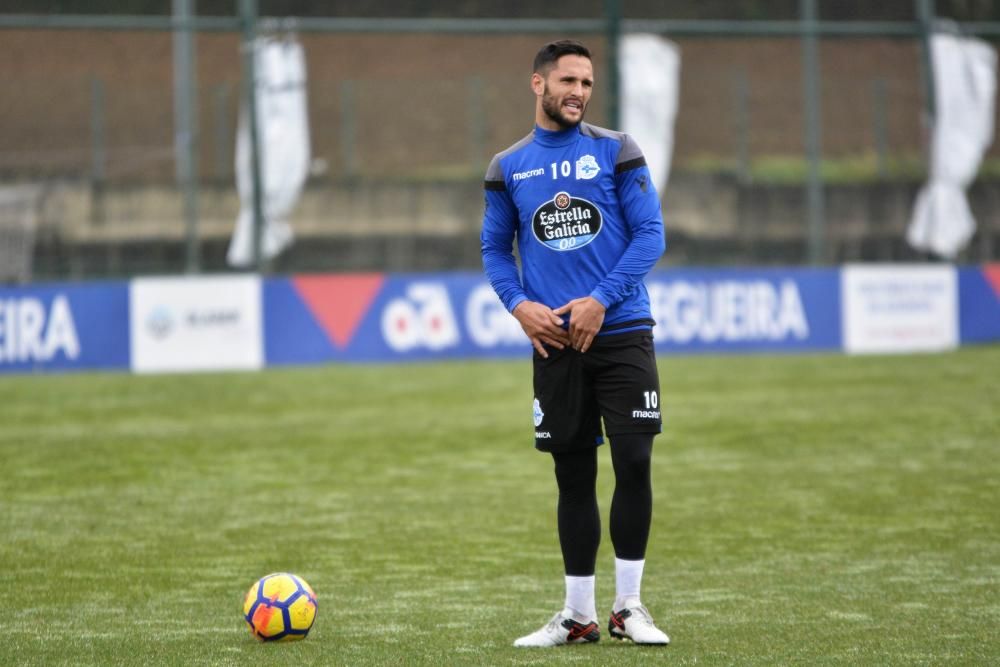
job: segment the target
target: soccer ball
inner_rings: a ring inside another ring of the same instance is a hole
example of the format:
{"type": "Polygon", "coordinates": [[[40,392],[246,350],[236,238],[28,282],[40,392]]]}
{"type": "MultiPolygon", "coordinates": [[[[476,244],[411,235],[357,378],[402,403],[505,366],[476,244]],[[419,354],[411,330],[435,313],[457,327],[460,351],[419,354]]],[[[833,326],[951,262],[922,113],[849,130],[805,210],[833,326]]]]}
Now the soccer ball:
{"type": "Polygon", "coordinates": [[[287,573],[273,573],[262,578],[251,586],[245,597],[243,609],[244,618],[252,635],[261,641],[289,641],[302,639],[306,637],[314,623],[317,611],[317,602],[315,592],[301,577],[287,573]]]}

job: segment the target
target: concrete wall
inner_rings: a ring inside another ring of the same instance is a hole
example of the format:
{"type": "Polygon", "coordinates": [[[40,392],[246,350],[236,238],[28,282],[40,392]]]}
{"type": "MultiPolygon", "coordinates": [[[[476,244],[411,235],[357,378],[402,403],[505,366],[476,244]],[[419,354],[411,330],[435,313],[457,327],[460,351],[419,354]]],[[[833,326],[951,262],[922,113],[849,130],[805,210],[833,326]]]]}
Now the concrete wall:
{"type": "MultiPolygon", "coordinates": [[[[360,181],[306,189],[291,221],[298,240],[273,266],[278,270],[432,270],[479,267],[478,236],[482,212],[482,195],[480,182],[437,182],[415,183],[360,181]]],[[[99,190],[85,185],[64,185],[48,189],[39,207],[35,262],[35,277],[77,277],[182,271],[186,230],[180,193],[174,188],[134,186],[99,190]]],[[[676,175],[663,197],[669,247],[665,262],[672,265],[733,263],[794,264],[805,260],[806,216],[804,189],[798,185],[746,185],[729,178],[676,175]]],[[[884,183],[871,185],[835,185],[826,187],[827,256],[828,262],[914,259],[918,257],[902,241],[919,184],[884,183]]],[[[224,253],[238,210],[238,199],[233,189],[205,188],[200,194],[198,234],[204,270],[225,270],[224,253]]],[[[963,260],[975,262],[996,259],[1000,242],[1000,183],[982,181],[970,189],[971,206],[980,228],[963,260]]]]}

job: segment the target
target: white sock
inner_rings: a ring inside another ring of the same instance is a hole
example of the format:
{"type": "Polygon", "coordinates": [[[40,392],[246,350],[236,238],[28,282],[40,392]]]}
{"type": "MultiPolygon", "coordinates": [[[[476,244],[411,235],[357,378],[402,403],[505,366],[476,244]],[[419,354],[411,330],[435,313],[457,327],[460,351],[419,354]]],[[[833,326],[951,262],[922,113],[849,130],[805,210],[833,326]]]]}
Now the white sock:
{"type": "Polygon", "coordinates": [[[616,582],[616,597],[613,610],[618,611],[627,607],[632,607],[640,605],[640,589],[645,560],[626,560],[615,558],[616,582]]]}
{"type": "Polygon", "coordinates": [[[595,576],[575,576],[565,575],[566,592],[564,616],[570,616],[581,622],[588,622],[596,619],[595,588],[595,576]]]}

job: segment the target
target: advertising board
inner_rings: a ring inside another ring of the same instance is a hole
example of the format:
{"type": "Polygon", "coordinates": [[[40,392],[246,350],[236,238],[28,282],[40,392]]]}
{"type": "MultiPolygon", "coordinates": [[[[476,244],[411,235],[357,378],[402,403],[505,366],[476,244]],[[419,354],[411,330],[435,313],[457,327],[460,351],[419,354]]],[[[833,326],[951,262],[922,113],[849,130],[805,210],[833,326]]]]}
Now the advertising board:
{"type": "Polygon", "coordinates": [[[980,267],[965,267],[958,269],[959,277],[959,319],[960,340],[961,344],[990,342],[1000,340],[1000,264],[991,264],[980,267]]]}
{"type": "Polygon", "coordinates": [[[254,276],[136,278],[132,281],[130,295],[130,323],[133,371],[140,372],[233,370],[253,370],[263,366],[261,293],[259,277],[254,276]]]}
{"type": "Polygon", "coordinates": [[[950,265],[929,266],[903,265],[848,265],[841,270],[843,305],[844,350],[849,353],[897,353],[941,351],[958,346],[958,303],[956,270],[950,265]]]}
{"type": "Polygon", "coordinates": [[[130,354],[128,328],[128,283],[110,282],[106,283],[41,285],[21,287],[0,287],[0,372],[17,372],[84,369],[128,369],[130,354]]]}
{"type": "MultiPolygon", "coordinates": [[[[504,309],[485,278],[480,273],[304,275],[267,279],[264,284],[265,320],[265,356],[268,364],[303,364],[330,361],[382,361],[425,358],[529,356],[532,349],[516,320],[504,309]]],[[[658,348],[670,352],[840,348],[839,285],[837,270],[719,270],[658,272],[647,280],[658,348]]]]}

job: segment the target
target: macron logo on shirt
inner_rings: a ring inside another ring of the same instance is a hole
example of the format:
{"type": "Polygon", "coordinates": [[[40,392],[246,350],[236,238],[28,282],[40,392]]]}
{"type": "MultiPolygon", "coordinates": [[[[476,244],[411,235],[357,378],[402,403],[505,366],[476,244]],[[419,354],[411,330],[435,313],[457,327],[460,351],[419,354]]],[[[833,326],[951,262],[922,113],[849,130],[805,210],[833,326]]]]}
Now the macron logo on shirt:
{"type": "Polygon", "coordinates": [[[527,179],[535,176],[544,175],[545,171],[542,167],[521,172],[514,173],[512,176],[512,180],[517,181],[527,179]]]}

